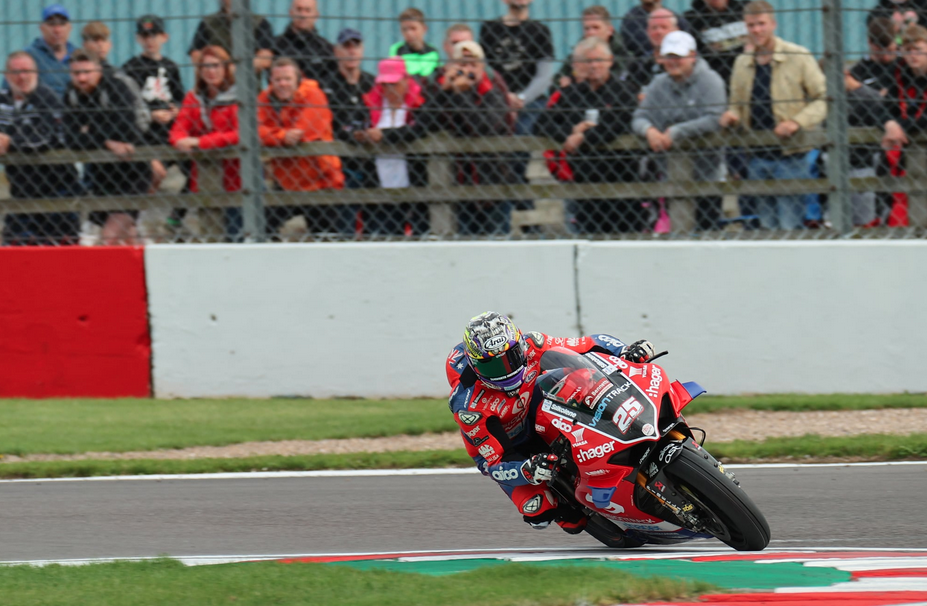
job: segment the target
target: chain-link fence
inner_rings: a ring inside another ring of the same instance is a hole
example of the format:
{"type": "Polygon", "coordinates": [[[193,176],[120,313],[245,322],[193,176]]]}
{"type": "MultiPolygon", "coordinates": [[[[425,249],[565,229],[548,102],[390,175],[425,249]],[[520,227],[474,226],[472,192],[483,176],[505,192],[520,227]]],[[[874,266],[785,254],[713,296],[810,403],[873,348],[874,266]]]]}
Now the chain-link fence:
{"type": "Polygon", "coordinates": [[[3,245],[84,245],[165,242],[572,238],[754,239],[859,237],[922,238],[927,226],[927,148],[920,132],[927,122],[927,28],[927,16],[908,3],[885,0],[877,7],[842,8],[840,0],[818,0],[806,7],[734,0],[698,0],[670,9],[648,1],[565,8],[551,0],[522,3],[474,2],[471,7],[426,1],[423,11],[373,1],[355,2],[356,18],[326,0],[223,0],[197,14],[180,13],[172,3],[132,0],[118,5],[29,7],[38,14],[1,14],[0,30],[19,45],[7,49],[4,90],[0,91],[0,159],[6,168],[0,203],[3,245]]]}

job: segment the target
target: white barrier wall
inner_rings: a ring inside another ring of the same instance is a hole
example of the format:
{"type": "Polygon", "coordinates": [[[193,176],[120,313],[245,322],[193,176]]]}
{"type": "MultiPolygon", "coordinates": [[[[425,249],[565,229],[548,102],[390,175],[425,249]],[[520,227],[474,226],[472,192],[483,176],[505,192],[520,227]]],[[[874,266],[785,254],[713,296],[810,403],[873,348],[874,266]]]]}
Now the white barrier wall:
{"type": "Polygon", "coordinates": [[[709,392],[720,394],[803,392],[807,393],[927,391],[927,242],[857,241],[849,242],[819,242],[609,243],[591,243],[580,246],[578,262],[582,328],[589,333],[612,327],[625,339],[649,338],[658,349],[672,352],[661,363],[673,377],[700,382],[709,392]]]}
{"type": "Polygon", "coordinates": [[[259,245],[170,245],[146,247],[146,266],[152,334],[153,378],[156,397],[255,396],[447,396],[444,361],[451,348],[459,342],[468,318],[490,309],[510,314],[523,326],[542,327],[558,335],[578,332],[574,276],[574,243],[553,243],[485,243],[477,245],[446,243],[259,245]]]}
{"type": "Polygon", "coordinates": [[[711,393],[852,392],[927,391],[927,242],[642,243],[560,242],[147,246],[146,263],[152,335],[154,389],[156,397],[257,396],[446,396],[443,362],[470,317],[488,309],[510,314],[522,328],[562,336],[608,332],[627,340],[647,338],[672,354],[663,360],[670,376],[701,382],[711,393]]]}

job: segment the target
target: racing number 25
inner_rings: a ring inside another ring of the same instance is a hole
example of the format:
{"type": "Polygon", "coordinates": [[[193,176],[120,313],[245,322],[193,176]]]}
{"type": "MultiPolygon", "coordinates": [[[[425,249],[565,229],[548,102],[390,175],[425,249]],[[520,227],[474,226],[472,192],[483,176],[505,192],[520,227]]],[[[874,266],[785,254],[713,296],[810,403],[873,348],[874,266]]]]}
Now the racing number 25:
{"type": "Polygon", "coordinates": [[[642,413],[644,409],[643,405],[636,400],[636,398],[632,397],[623,403],[615,413],[611,419],[619,429],[623,435],[626,433],[636,418],[642,413]]]}

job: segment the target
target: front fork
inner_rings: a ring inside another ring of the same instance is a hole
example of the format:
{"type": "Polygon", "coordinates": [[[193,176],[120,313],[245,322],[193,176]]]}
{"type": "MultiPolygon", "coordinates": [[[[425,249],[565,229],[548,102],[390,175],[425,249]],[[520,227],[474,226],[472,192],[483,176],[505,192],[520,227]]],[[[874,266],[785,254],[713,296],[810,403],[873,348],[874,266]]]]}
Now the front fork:
{"type": "Polygon", "coordinates": [[[660,445],[641,466],[636,477],[635,504],[639,509],[660,518],[665,518],[667,513],[658,509],[665,508],[686,528],[696,531],[701,531],[703,525],[697,514],[698,509],[695,503],[682,491],[677,488],[674,481],[666,475],[665,469],[685,449],[698,452],[703,456],[711,456],[691,437],[674,428],[667,433],[660,445]],[[647,502],[653,503],[648,496],[656,502],[653,507],[647,502]]]}

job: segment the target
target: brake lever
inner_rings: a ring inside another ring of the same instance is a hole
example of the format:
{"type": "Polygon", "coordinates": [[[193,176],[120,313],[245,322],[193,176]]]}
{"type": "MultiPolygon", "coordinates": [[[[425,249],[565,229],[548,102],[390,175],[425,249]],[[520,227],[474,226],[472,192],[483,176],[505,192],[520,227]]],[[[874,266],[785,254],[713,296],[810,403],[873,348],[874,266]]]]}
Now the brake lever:
{"type": "Polygon", "coordinates": [[[665,350],[664,351],[654,355],[654,356],[649,359],[646,363],[651,363],[655,360],[659,358],[669,354],[669,352],[665,350]]]}

